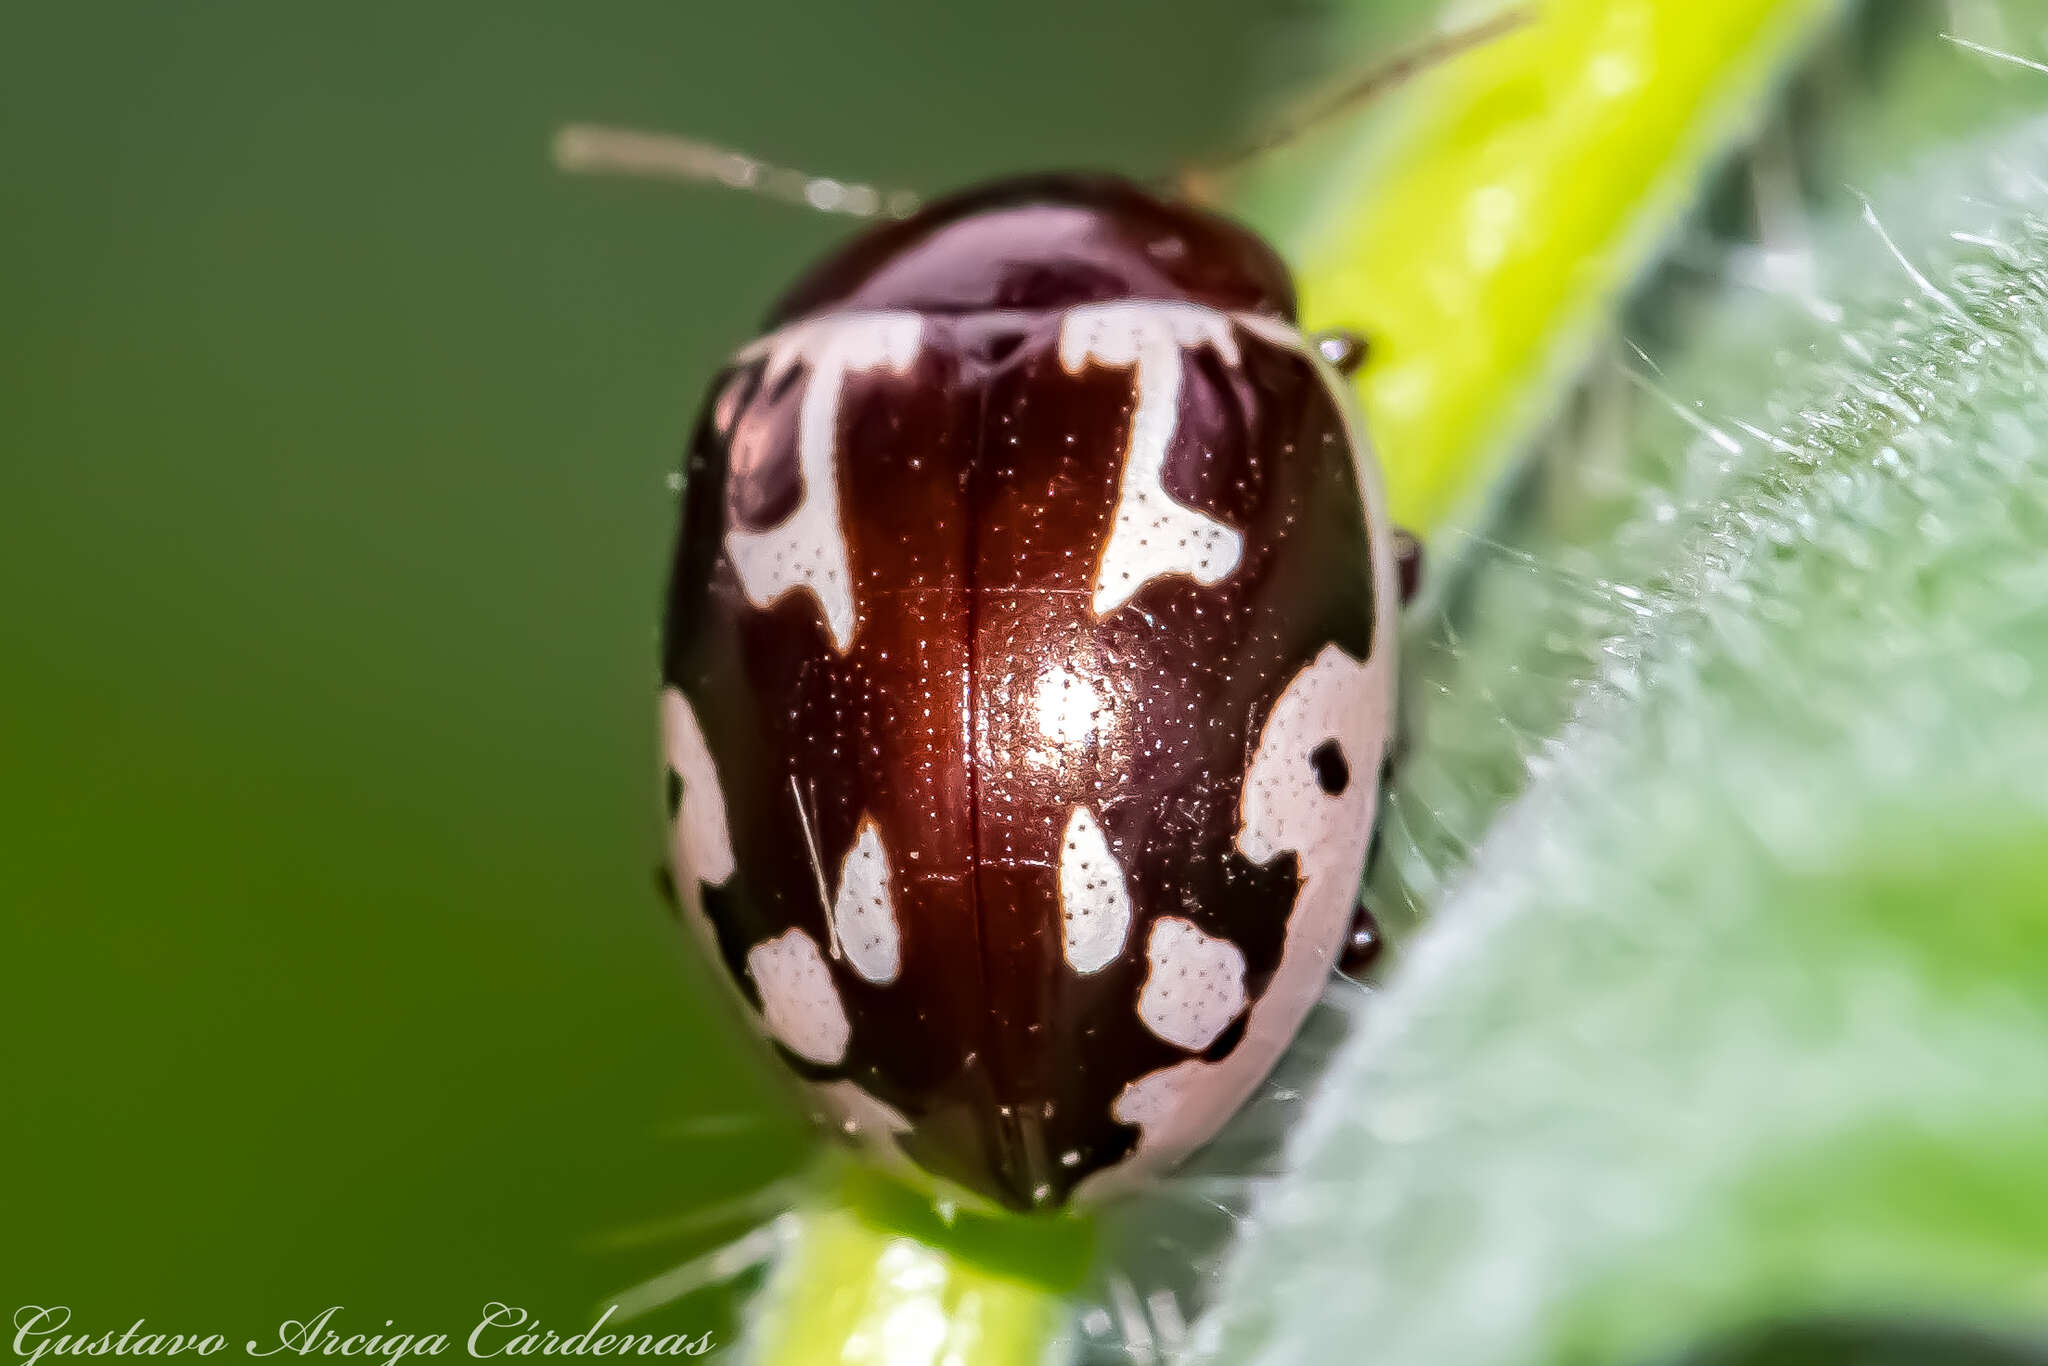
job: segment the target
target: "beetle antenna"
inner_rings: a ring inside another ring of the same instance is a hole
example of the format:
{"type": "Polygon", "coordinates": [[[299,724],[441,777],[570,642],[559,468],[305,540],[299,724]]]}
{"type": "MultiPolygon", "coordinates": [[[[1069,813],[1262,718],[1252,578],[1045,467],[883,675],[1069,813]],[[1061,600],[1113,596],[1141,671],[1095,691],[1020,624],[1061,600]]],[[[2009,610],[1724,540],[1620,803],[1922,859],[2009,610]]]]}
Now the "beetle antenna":
{"type": "Polygon", "coordinates": [[[1474,23],[1428,36],[1367,69],[1341,87],[1183,176],[1184,181],[1200,185],[1293,142],[1306,134],[1428,70],[1530,24],[1535,16],[1535,4],[1516,4],[1474,23]]]}
{"type": "Polygon", "coordinates": [[[916,210],[921,200],[914,192],[845,181],[773,164],[732,149],[685,136],[593,124],[570,124],[557,131],[552,148],[555,166],[568,173],[618,176],[720,186],[824,212],[864,218],[904,218],[916,210]]]}

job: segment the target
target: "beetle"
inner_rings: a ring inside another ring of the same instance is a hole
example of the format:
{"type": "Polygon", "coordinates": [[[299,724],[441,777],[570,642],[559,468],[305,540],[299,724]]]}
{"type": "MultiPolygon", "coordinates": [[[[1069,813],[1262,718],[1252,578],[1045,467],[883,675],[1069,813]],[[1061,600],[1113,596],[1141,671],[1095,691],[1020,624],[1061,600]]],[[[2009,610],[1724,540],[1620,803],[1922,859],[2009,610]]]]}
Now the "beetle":
{"type": "Polygon", "coordinates": [[[836,1126],[872,1152],[988,1201],[1026,1211],[1105,1197],[1169,1168],[1208,1138],[1265,1078],[1350,942],[1370,934],[1357,905],[1395,713],[1399,565],[1374,459],[1339,371],[1354,349],[1298,330],[1288,270],[1258,236],[1219,215],[1109,176],[1038,176],[979,187],[859,234],[798,281],[716,379],[689,446],[662,643],[662,724],[677,901],[766,1033],[836,1126]]]}
{"type": "MultiPolygon", "coordinates": [[[[714,183],[883,222],[853,237],[799,280],[716,377],[689,445],[662,632],[660,706],[670,844],[663,889],[832,1126],[877,1157],[953,1196],[1029,1211],[1115,1196],[1167,1170],[1211,1137],[1268,1074],[1338,965],[1363,966],[1382,946],[1377,924],[1358,898],[1386,773],[1397,756],[1397,615],[1420,581],[1420,544],[1388,523],[1378,468],[1345,384],[1364,352],[1350,333],[1303,333],[1286,265],[1255,233],[1183,196],[1106,175],[1043,175],[990,183],[918,209],[913,196],[796,172],[690,138],[572,124],[555,141],[561,168],[714,183]]],[[[1531,11],[1515,5],[1397,53],[1285,127],[1211,163],[1211,171],[1256,157],[1419,71],[1523,26],[1531,11]]]]}

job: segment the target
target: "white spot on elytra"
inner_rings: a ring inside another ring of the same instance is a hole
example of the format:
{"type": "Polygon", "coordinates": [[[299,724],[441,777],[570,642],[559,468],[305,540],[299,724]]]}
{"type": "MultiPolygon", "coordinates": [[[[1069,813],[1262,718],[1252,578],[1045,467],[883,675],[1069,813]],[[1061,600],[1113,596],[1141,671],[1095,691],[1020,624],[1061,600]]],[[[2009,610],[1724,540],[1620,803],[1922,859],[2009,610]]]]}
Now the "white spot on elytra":
{"type": "Polygon", "coordinates": [[[816,1064],[831,1065],[844,1060],[851,1028],[828,967],[815,941],[802,929],[794,928],[756,945],[747,952],[747,968],[758,989],[768,1030],[794,1053],[816,1064]]]}
{"type": "Polygon", "coordinates": [[[1250,1011],[1244,1038],[1226,1058],[1213,1063],[1194,1058],[1159,1069],[1127,1084],[1111,1106],[1112,1117],[1141,1129],[1139,1146],[1125,1162],[1092,1174],[1077,1189],[1076,1198],[1094,1201],[1130,1188],[1146,1174],[1180,1160],[1215,1132],[1266,1075],[1320,993],[1350,925],[1377,806],[1379,769],[1392,723],[1398,608],[1391,534],[1376,464],[1346,383],[1298,332],[1278,320],[1242,313],[1235,320],[1255,337],[1296,352],[1314,366],[1343,417],[1373,557],[1374,635],[1370,655],[1362,664],[1331,645],[1284,687],[1260,734],[1240,813],[1239,849],[1261,862],[1292,850],[1300,880],[1276,972],[1250,1011]],[[1310,756],[1327,740],[1338,743],[1350,775],[1342,793],[1324,792],[1310,756]]]}
{"type": "Polygon", "coordinates": [[[1077,973],[1088,974],[1099,970],[1119,956],[1128,934],[1132,905],[1125,877],[1092,813],[1084,806],[1074,808],[1063,835],[1059,869],[1059,885],[1064,953],[1069,964],[1077,973]]]}
{"type": "Polygon", "coordinates": [[[1149,1129],[1165,1124],[1180,1107],[1185,1088],[1199,1080],[1207,1065],[1198,1060],[1190,1060],[1156,1070],[1125,1086],[1111,1105],[1111,1115],[1120,1123],[1149,1129]]]}
{"type": "Polygon", "coordinates": [[[1237,847],[1252,862],[1266,864],[1282,851],[1295,851],[1303,887],[1296,903],[1334,876],[1356,886],[1373,811],[1378,767],[1389,724],[1385,701],[1375,696],[1370,666],[1330,644],[1284,688],[1267,718],[1243,786],[1237,847]],[[1325,791],[1311,755],[1331,741],[1341,750],[1349,776],[1339,793],[1325,791]]]}
{"type": "Polygon", "coordinates": [[[1090,363],[1133,369],[1134,402],[1114,521],[1099,564],[1091,607],[1098,617],[1120,607],[1153,578],[1185,573],[1207,587],[1233,572],[1242,554],[1242,536],[1218,520],[1171,499],[1162,485],[1164,462],[1178,423],[1184,349],[1211,346],[1228,364],[1237,364],[1238,352],[1228,317],[1197,305],[1155,302],[1119,302],[1073,307],[1063,319],[1059,348],[1063,368],[1077,374],[1090,363]]]}
{"type": "MultiPolygon", "coordinates": [[[[1249,1014],[1244,1039],[1220,1062],[1189,1060],[1157,1070],[1127,1085],[1110,1108],[1113,1118],[1141,1127],[1140,1145],[1131,1159],[1084,1182],[1086,1198],[1096,1198],[1128,1185],[1136,1171],[1177,1161],[1215,1132],[1268,1072],[1321,992],[1351,920],[1375,814],[1378,771],[1393,701],[1390,616],[1382,615],[1375,631],[1374,657],[1362,664],[1332,644],[1283,689],[1265,723],[1244,788],[1238,846],[1246,856],[1261,864],[1288,850],[1296,854],[1299,883],[1276,971],[1249,1014]],[[1351,776],[1339,794],[1324,791],[1310,755],[1331,739],[1342,748],[1351,776]]],[[[1382,612],[1390,614],[1389,593],[1376,596],[1382,612]]]]}
{"type": "Polygon", "coordinates": [[[909,312],[850,312],[794,323],[742,351],[741,360],[767,354],[763,385],[770,385],[800,361],[810,368],[798,420],[797,456],[803,491],[797,507],[779,524],[762,532],[735,527],[728,532],[726,546],[742,588],[755,607],[765,609],[790,592],[808,591],[817,601],[836,649],[844,653],[858,629],[838,488],[838,445],[841,399],[847,373],[883,369],[901,374],[915,361],[921,344],[922,319],[909,312]]]}
{"type": "Polygon", "coordinates": [[[681,798],[671,839],[679,876],[714,886],[723,884],[734,872],[735,860],[731,844],[724,798],[703,731],[687,698],[675,687],[663,690],[661,709],[666,763],[680,778],[681,798]]]}
{"type": "Polygon", "coordinates": [[[832,907],[833,926],[840,949],[859,976],[876,985],[888,984],[897,978],[900,968],[900,934],[891,888],[891,869],[877,823],[864,816],[856,839],[841,864],[839,889],[832,907]]]}
{"type": "Polygon", "coordinates": [[[1209,936],[1188,920],[1165,915],[1154,922],[1147,949],[1150,970],[1138,1002],[1138,1014],[1150,1030],[1161,1039],[1193,1052],[1207,1048],[1245,1007],[1245,962],[1242,952],[1230,941],[1209,936]]]}

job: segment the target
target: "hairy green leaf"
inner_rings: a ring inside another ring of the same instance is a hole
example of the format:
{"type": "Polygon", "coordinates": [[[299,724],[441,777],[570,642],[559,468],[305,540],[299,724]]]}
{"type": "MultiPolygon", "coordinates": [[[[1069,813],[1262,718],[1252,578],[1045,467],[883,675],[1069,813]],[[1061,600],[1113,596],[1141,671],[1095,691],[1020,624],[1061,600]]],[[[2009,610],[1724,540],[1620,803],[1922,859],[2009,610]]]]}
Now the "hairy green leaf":
{"type": "Polygon", "coordinates": [[[1605,489],[1607,516],[1574,495],[1473,569],[1429,667],[1431,744],[1395,802],[1395,882],[1424,902],[1496,798],[1518,792],[1329,1075],[1234,1257],[1204,1339],[1206,1359],[1231,1362],[1646,1362],[1770,1320],[1844,1315],[2048,1324],[2048,751],[2048,185],[2048,126],[1961,143],[1923,174],[1852,208],[1795,258],[1741,252],[1661,369],[1625,350],[1613,361],[1621,395],[1569,430],[1579,449],[1568,484],[1605,489]]]}

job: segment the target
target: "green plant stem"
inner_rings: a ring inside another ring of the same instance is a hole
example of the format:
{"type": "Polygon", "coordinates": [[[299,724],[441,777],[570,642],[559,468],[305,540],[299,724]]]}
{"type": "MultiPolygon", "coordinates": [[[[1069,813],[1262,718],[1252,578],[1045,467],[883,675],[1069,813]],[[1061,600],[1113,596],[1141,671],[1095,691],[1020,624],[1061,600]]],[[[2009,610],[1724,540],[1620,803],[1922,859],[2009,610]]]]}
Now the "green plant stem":
{"type": "Polygon", "coordinates": [[[760,1366],[814,1366],[825,1361],[851,1366],[1041,1366],[1059,1359],[1072,1335],[1070,1299],[1088,1271],[1094,1229],[1079,1218],[1029,1219],[965,1213],[942,1219],[927,1196],[869,1172],[847,1166],[821,1198],[799,1213],[794,1243],[777,1264],[754,1312],[748,1360],[760,1366]]]}
{"type": "Polygon", "coordinates": [[[1769,113],[1771,89],[1842,5],[1836,0],[1537,0],[1527,26],[1420,77],[1390,111],[1369,111],[1351,152],[1321,153],[1313,166],[1276,170],[1275,184],[1252,186],[1248,205],[1294,260],[1307,323],[1355,328],[1368,339],[1372,359],[1358,379],[1368,423],[1383,454],[1393,515],[1425,532],[1491,494],[1505,465],[1582,370],[1625,291],[1648,266],[1697,198],[1703,178],[1769,113]],[[1287,195],[1286,177],[1302,175],[1322,186],[1307,213],[1285,222],[1265,222],[1260,203],[1287,195]]]}

